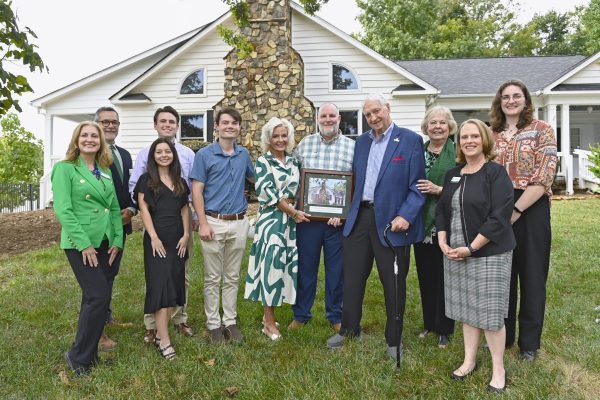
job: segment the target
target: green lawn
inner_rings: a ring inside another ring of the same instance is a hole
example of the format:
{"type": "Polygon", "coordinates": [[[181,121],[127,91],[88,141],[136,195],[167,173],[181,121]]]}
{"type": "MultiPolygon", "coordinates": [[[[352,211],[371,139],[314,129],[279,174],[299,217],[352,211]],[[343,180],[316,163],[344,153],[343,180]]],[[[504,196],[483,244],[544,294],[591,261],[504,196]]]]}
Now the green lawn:
{"type": "MultiPolygon", "coordinates": [[[[451,345],[443,351],[437,348],[434,337],[419,339],[417,335],[422,325],[418,287],[414,265],[409,274],[404,336],[405,352],[401,371],[385,354],[383,296],[375,268],[370,278],[364,309],[364,337],[337,351],[327,350],[325,340],[333,333],[324,317],[322,284],[314,310],[315,319],[300,331],[288,332],[285,327],[291,318],[291,309],[288,305],[277,311],[284,337],[280,342],[271,342],[260,334],[261,309],[260,305],[239,299],[240,325],[246,336],[246,344],[215,346],[208,343],[204,330],[201,257],[199,251],[194,255],[189,303],[190,323],[198,334],[191,339],[173,335],[178,354],[177,360],[170,363],[161,359],[154,348],[144,344],[142,316],[144,289],[141,237],[137,232],[129,239],[121,271],[115,284],[113,308],[118,320],[134,323],[129,327],[110,328],[108,334],[120,344],[112,354],[101,356],[114,358],[114,365],[97,367],[90,376],[77,379],[66,369],[62,356],[74,338],[80,299],[80,290],[62,251],[56,247],[0,259],[0,398],[176,398],[215,399],[228,397],[227,388],[239,399],[298,399],[477,398],[492,397],[485,390],[491,371],[491,358],[482,350],[478,357],[481,368],[465,382],[450,381],[449,374],[462,361],[462,339],[460,324],[451,345]]],[[[508,390],[504,397],[520,399],[561,398],[567,399],[598,398],[600,391],[600,325],[594,322],[600,315],[593,307],[600,305],[600,200],[553,201],[553,252],[548,288],[547,317],[539,359],[534,364],[518,361],[518,348],[508,349],[506,356],[508,390]]]]}

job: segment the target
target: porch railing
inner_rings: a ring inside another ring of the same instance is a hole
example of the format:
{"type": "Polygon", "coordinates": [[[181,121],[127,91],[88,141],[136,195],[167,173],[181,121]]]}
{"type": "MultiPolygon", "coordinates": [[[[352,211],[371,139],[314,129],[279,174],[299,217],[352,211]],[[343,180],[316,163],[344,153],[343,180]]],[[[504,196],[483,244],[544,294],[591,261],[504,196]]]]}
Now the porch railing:
{"type": "Polygon", "coordinates": [[[600,179],[595,176],[590,170],[590,167],[593,166],[589,158],[592,153],[591,151],[579,149],[577,149],[572,152],[578,156],[579,170],[578,179],[579,187],[582,188],[587,187],[586,182],[592,183],[597,185],[600,184],[600,179]]]}

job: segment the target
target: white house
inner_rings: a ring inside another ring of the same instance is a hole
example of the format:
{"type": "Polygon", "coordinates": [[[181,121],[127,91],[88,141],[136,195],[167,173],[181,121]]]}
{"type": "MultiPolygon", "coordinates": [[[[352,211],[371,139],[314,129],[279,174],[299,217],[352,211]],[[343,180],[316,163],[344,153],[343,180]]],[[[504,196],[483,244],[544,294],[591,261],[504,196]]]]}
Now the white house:
{"type": "MultiPolygon", "coordinates": [[[[540,117],[550,122],[558,131],[561,159],[560,175],[566,178],[567,192],[573,193],[573,178],[582,178],[580,184],[597,183],[584,165],[587,147],[592,143],[600,143],[600,52],[586,59],[581,56],[405,61],[392,62],[319,17],[306,15],[301,6],[292,2],[292,45],[303,58],[305,71],[305,95],[317,107],[326,102],[335,102],[342,112],[342,128],[345,134],[355,135],[368,129],[360,111],[362,101],[368,93],[382,93],[390,100],[393,120],[400,125],[418,131],[426,108],[434,103],[451,107],[458,122],[470,117],[488,120],[487,112],[496,89],[503,81],[514,78],[523,80],[533,93],[540,117]]],[[[227,13],[211,23],[187,33],[32,101],[32,105],[45,115],[44,177],[41,182],[41,202],[45,205],[50,198],[49,173],[54,163],[63,157],[65,150],[56,146],[59,133],[54,131],[54,118],[59,117],[76,123],[91,118],[99,106],[112,105],[120,112],[121,125],[118,142],[135,156],[140,149],[150,144],[156,137],[152,117],[157,108],[172,104],[182,115],[180,139],[212,140],[213,122],[213,106],[222,99],[225,80],[223,59],[230,49],[217,34],[216,27],[222,23],[231,26],[231,15],[227,13]]]]}

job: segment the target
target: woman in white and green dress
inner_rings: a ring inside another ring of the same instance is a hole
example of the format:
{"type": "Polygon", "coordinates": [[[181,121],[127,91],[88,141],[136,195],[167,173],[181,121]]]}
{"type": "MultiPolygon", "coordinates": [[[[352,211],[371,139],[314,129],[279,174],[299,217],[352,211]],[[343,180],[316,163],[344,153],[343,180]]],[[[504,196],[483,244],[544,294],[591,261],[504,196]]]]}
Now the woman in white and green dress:
{"type": "Polygon", "coordinates": [[[294,304],[296,296],[297,272],[296,223],[308,222],[307,214],[294,208],[295,197],[299,186],[300,175],[299,170],[299,161],[290,154],[294,144],[294,129],[290,122],[284,119],[271,118],[262,129],[261,144],[264,155],[257,159],[255,186],[260,206],[256,224],[256,231],[250,255],[244,298],[263,303],[263,325],[262,332],[273,341],[281,338],[274,312],[274,307],[280,306],[284,303],[294,304]]]}

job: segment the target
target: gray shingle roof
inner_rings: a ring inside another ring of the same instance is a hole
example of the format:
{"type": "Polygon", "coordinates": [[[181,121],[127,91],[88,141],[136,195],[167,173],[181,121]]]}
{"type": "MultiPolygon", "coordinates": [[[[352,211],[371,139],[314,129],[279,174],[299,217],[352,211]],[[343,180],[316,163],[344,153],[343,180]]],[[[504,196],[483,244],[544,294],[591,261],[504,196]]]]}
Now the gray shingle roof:
{"type": "Polygon", "coordinates": [[[523,81],[531,92],[541,90],[572,69],[586,58],[584,56],[574,55],[570,56],[520,57],[425,60],[396,61],[397,64],[440,90],[442,96],[466,94],[474,95],[481,94],[487,95],[494,94],[501,83],[511,79],[519,79],[523,81]]]}

